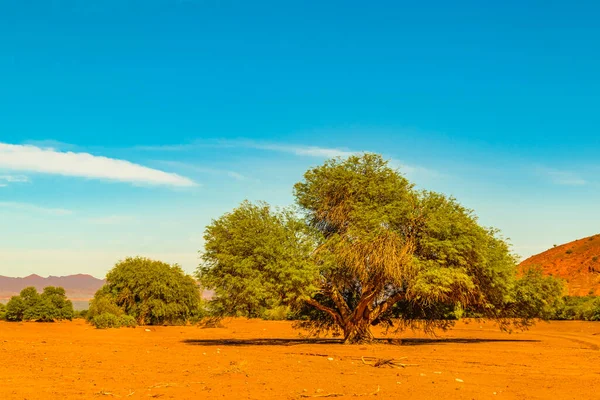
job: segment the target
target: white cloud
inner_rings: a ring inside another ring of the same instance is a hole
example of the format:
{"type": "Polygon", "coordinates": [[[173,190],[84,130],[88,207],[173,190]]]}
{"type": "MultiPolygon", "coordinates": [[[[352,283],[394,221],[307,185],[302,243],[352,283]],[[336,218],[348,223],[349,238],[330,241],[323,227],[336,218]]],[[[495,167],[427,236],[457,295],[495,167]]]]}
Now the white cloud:
{"type": "Polygon", "coordinates": [[[146,146],[136,146],[135,150],[156,151],[165,151],[169,152],[176,151],[189,151],[204,147],[215,148],[250,148],[260,150],[264,150],[289,153],[301,156],[307,156],[328,158],[337,157],[346,157],[361,153],[335,148],[326,148],[314,146],[296,145],[284,145],[278,144],[257,142],[248,140],[223,140],[211,142],[196,141],[186,144],[146,146]]]}
{"type": "Polygon", "coordinates": [[[0,187],[6,187],[10,184],[15,183],[26,183],[30,182],[29,178],[27,176],[19,175],[0,175],[0,187]]]}
{"type": "Polygon", "coordinates": [[[93,155],[88,153],[62,152],[51,149],[46,149],[30,145],[15,145],[0,143],[0,168],[16,171],[22,171],[88,178],[118,181],[138,184],[161,185],[184,187],[196,186],[195,182],[183,176],[150,168],[137,164],[128,161],[93,155]]]}
{"type": "Polygon", "coordinates": [[[544,167],[537,167],[536,171],[538,174],[543,176],[555,184],[561,185],[572,186],[582,186],[587,184],[588,182],[576,173],[569,171],[560,170],[552,168],[544,167]]]}
{"type": "Polygon", "coordinates": [[[49,150],[69,150],[74,151],[77,147],[77,146],[67,143],[54,140],[27,140],[25,144],[49,150]]]}
{"type": "Polygon", "coordinates": [[[6,208],[14,210],[24,211],[28,213],[39,213],[58,216],[64,216],[73,214],[74,213],[70,210],[58,208],[50,208],[39,206],[33,204],[17,202],[0,202],[0,208],[6,208]]]}
{"type": "Polygon", "coordinates": [[[354,152],[342,149],[332,148],[326,148],[313,146],[291,145],[268,144],[252,142],[239,142],[241,146],[257,149],[289,153],[301,156],[307,156],[327,158],[340,157],[348,157],[353,155],[360,154],[360,152],[354,152]]]}

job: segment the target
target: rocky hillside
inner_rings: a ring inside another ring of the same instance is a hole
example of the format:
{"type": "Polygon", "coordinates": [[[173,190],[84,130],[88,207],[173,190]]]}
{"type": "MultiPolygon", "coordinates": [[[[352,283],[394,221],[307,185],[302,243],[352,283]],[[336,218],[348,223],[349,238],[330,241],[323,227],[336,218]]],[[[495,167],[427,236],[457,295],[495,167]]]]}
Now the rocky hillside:
{"type": "Polygon", "coordinates": [[[39,291],[48,286],[59,286],[65,288],[68,297],[73,300],[79,300],[83,301],[91,299],[97,290],[104,285],[104,280],[98,279],[90,275],[83,274],[79,274],[59,277],[55,276],[50,276],[46,278],[34,274],[23,278],[17,278],[0,276],[0,300],[9,298],[14,295],[17,295],[24,287],[33,286],[39,291]]]}
{"type": "Polygon", "coordinates": [[[600,295],[600,235],[596,235],[569,243],[554,247],[540,254],[531,257],[521,263],[521,266],[530,266],[537,265],[542,267],[546,274],[562,278],[567,282],[568,291],[569,295],[576,296],[584,296],[590,294],[600,295]]]}

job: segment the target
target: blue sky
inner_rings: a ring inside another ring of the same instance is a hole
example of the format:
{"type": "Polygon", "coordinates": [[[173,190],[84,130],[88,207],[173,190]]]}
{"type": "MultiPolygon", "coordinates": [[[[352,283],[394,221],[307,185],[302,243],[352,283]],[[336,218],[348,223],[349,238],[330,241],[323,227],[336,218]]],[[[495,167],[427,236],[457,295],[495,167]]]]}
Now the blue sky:
{"type": "Polygon", "coordinates": [[[2,1],[0,33],[0,274],[12,276],[88,273],[101,277],[118,260],[129,255],[143,255],[181,264],[189,272],[194,271],[205,225],[246,198],[284,205],[292,203],[292,186],[308,167],[322,163],[327,157],[363,151],[381,152],[420,187],[452,195],[479,215],[482,224],[499,228],[513,243],[515,252],[525,257],[555,245],[600,232],[600,137],[597,130],[600,125],[600,28],[596,20],[600,6],[594,2],[356,2],[352,1],[250,2],[175,0],[151,1],[2,1]]]}

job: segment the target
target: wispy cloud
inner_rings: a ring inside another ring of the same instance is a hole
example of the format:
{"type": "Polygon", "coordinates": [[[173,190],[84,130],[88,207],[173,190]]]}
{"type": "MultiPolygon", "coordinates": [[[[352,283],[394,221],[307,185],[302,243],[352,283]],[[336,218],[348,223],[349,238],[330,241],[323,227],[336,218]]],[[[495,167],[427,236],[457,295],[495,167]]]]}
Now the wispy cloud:
{"type": "Polygon", "coordinates": [[[228,176],[233,179],[241,181],[248,180],[248,177],[240,173],[233,171],[214,168],[207,167],[178,161],[174,161],[158,160],[157,162],[163,165],[167,166],[205,174],[218,175],[228,176]]]}
{"type": "Polygon", "coordinates": [[[78,148],[75,145],[59,141],[53,140],[29,140],[23,143],[25,144],[49,150],[75,151],[78,148]]]}
{"type": "Polygon", "coordinates": [[[38,213],[57,216],[66,216],[74,213],[70,210],[59,208],[50,208],[36,205],[28,203],[14,202],[0,202],[0,208],[10,209],[14,210],[23,211],[29,213],[38,213]]]}
{"type": "Polygon", "coordinates": [[[548,180],[553,183],[558,185],[575,186],[582,186],[588,184],[586,180],[576,173],[569,171],[561,170],[553,168],[537,166],[535,170],[537,174],[543,176],[548,180]]]}
{"type": "Polygon", "coordinates": [[[163,145],[142,145],[133,147],[135,150],[150,151],[165,151],[173,152],[191,150],[202,146],[196,143],[191,143],[189,144],[185,144],[163,145]]]}
{"type": "Polygon", "coordinates": [[[138,184],[174,186],[179,187],[187,187],[196,186],[195,182],[190,179],[177,174],[161,171],[123,160],[94,155],[87,153],[63,152],[52,149],[46,149],[31,145],[16,145],[0,143],[0,168],[16,171],[23,171],[68,176],[117,181],[138,184]]]}
{"type": "Polygon", "coordinates": [[[189,151],[201,148],[244,148],[288,153],[300,156],[306,156],[327,158],[338,157],[346,157],[361,153],[338,148],[328,148],[315,146],[297,145],[287,145],[272,143],[259,142],[248,140],[221,140],[208,142],[202,141],[196,141],[186,144],[157,145],[155,146],[136,146],[135,150],[172,152],[185,151],[189,151]]]}
{"type": "Polygon", "coordinates": [[[292,145],[286,145],[252,142],[237,142],[240,147],[254,148],[255,149],[264,150],[294,154],[300,156],[320,157],[324,158],[343,157],[348,157],[352,155],[360,154],[360,152],[355,152],[344,149],[334,148],[327,148],[314,146],[292,145]]]}
{"type": "Polygon", "coordinates": [[[10,184],[15,183],[26,183],[30,182],[29,178],[27,176],[21,175],[0,175],[0,187],[6,187],[10,184]]]}
{"type": "MultiPolygon", "coordinates": [[[[222,140],[209,142],[203,141],[197,141],[186,144],[173,145],[141,146],[136,147],[137,150],[160,151],[172,152],[175,151],[191,151],[203,148],[241,148],[261,150],[292,154],[303,157],[328,158],[333,158],[338,157],[345,158],[354,155],[359,155],[369,151],[355,151],[344,148],[335,148],[304,145],[282,144],[251,141],[252,140],[222,140]]],[[[398,169],[406,175],[413,178],[417,177],[437,178],[443,175],[438,172],[428,168],[416,165],[410,165],[395,159],[390,159],[390,166],[398,169]]],[[[177,166],[181,167],[185,166],[189,167],[191,166],[183,163],[163,161],[166,165],[177,166]]],[[[229,176],[241,180],[246,178],[234,172],[225,171],[229,176]]],[[[195,167],[196,172],[215,172],[215,170],[199,167],[195,167]]]]}

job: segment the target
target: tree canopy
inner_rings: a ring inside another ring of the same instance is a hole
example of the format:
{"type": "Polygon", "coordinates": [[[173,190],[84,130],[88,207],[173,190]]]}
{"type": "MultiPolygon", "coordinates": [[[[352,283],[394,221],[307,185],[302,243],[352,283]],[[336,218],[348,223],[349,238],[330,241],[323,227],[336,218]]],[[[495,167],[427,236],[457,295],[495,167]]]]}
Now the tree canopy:
{"type": "Polygon", "coordinates": [[[193,313],[197,311],[200,303],[200,292],[195,280],[190,276],[185,274],[179,266],[140,257],[126,259],[116,264],[114,268],[106,274],[106,283],[96,294],[90,305],[88,318],[92,319],[98,315],[111,314],[118,316],[124,313],[135,318],[140,325],[173,324],[185,323],[193,313]]]}
{"type": "Polygon", "coordinates": [[[61,287],[46,287],[40,295],[34,287],[27,287],[22,290],[19,296],[13,296],[6,306],[5,319],[8,321],[30,321],[49,322],[66,319],[70,320],[74,317],[74,312],[72,302],[67,299],[65,290],[61,287]]]}
{"type": "Polygon", "coordinates": [[[245,200],[238,208],[216,220],[205,230],[205,250],[202,256],[203,263],[198,272],[201,285],[215,291],[214,300],[209,304],[214,315],[233,315],[251,317],[262,317],[267,310],[283,305],[290,305],[311,294],[314,289],[313,284],[316,266],[311,259],[310,254],[316,243],[316,239],[304,223],[290,210],[275,210],[265,203],[253,204],[245,200]]]}
{"type": "Polygon", "coordinates": [[[526,326],[534,318],[544,316],[544,310],[560,293],[560,283],[532,272],[518,278],[516,260],[505,241],[496,230],[480,226],[473,212],[463,207],[454,199],[435,192],[418,190],[378,154],[366,154],[345,159],[333,159],[306,172],[303,180],[293,187],[302,222],[292,213],[276,214],[265,204],[253,205],[247,202],[214,222],[205,231],[206,248],[199,274],[203,284],[216,290],[216,302],[229,305],[223,309],[232,314],[241,312],[252,316],[260,307],[276,304],[304,304],[304,313],[309,319],[302,324],[317,331],[327,329],[340,332],[348,343],[371,341],[371,326],[381,324],[399,327],[446,328],[452,324],[447,314],[459,315],[463,313],[497,320],[503,329],[526,326]],[[236,307],[241,297],[244,308],[236,307]]]}

